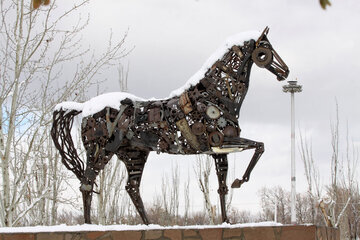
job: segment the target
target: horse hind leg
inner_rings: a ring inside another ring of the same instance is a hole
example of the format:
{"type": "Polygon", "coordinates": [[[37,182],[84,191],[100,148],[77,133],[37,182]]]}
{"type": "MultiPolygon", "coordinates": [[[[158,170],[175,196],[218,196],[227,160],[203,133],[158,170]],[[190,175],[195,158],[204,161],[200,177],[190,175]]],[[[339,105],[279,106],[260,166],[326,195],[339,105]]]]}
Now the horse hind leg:
{"type": "Polygon", "coordinates": [[[86,168],[83,175],[80,180],[81,181],[80,190],[82,194],[83,203],[84,219],[86,224],[91,224],[91,217],[90,215],[91,211],[91,207],[93,192],[94,184],[98,173],[99,172],[94,169],[94,165],[96,160],[95,151],[95,147],[89,147],[88,145],[87,152],[87,161],[86,168]]]}
{"type": "Polygon", "coordinates": [[[228,220],[226,212],[226,195],[228,192],[228,188],[226,182],[227,175],[228,169],[228,165],[227,154],[216,154],[211,156],[215,159],[215,166],[219,184],[219,188],[218,191],[220,199],[221,210],[222,218],[222,222],[228,222],[228,220]]]}
{"type": "Polygon", "coordinates": [[[128,172],[128,179],[125,188],[129,195],[138,212],[144,223],[144,224],[148,225],[150,223],[147,216],[142,199],[140,195],[140,191],[139,189],[144,168],[149,152],[145,151],[135,150],[128,151],[125,154],[119,153],[117,157],[124,162],[128,172]],[[124,158],[124,155],[128,156],[124,158]]]}
{"type": "Polygon", "coordinates": [[[106,165],[113,155],[100,149],[97,145],[87,145],[85,147],[87,151],[87,161],[86,168],[83,175],[81,179],[81,183],[80,190],[82,194],[83,201],[84,219],[86,224],[91,224],[91,215],[90,217],[91,210],[92,196],[93,196],[95,180],[100,171],[104,169],[105,165],[106,165]]]}
{"type": "MultiPolygon", "coordinates": [[[[81,180],[80,190],[82,194],[83,204],[84,220],[86,224],[91,224],[91,216],[90,216],[93,191],[95,181],[97,174],[93,168],[92,169],[91,164],[88,164],[84,173],[84,175],[81,180]]],[[[89,163],[89,158],[88,161],[89,163]]]]}

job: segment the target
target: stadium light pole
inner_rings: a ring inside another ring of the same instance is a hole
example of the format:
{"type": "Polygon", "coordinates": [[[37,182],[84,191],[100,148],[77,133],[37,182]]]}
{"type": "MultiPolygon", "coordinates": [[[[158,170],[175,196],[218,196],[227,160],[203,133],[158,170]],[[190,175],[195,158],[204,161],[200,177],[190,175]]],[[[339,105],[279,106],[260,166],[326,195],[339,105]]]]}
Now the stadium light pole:
{"type": "Polygon", "coordinates": [[[292,224],[296,224],[296,189],[295,158],[295,112],[294,93],[298,92],[302,92],[302,87],[301,85],[297,85],[297,81],[288,81],[288,84],[283,86],[283,92],[287,93],[290,92],[291,94],[291,222],[292,224]]]}

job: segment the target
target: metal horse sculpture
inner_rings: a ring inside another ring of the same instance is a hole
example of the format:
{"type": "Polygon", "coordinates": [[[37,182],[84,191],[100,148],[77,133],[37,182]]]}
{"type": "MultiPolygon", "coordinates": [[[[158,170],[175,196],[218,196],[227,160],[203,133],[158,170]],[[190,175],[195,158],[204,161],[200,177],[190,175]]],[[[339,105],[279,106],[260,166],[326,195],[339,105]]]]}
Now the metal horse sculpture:
{"type": "Polygon", "coordinates": [[[128,173],[126,189],[144,223],[149,224],[139,189],[144,166],[150,151],[154,151],[172,154],[209,154],[214,158],[219,185],[218,193],[220,197],[222,220],[227,221],[225,202],[225,196],[228,191],[226,180],[228,168],[227,154],[231,152],[254,149],[254,154],[241,180],[237,179],[233,182],[231,187],[238,188],[250,179],[250,174],[264,151],[264,144],[240,137],[240,128],[238,124],[239,112],[249,86],[250,71],[253,63],[261,68],[265,68],[277,76],[278,81],[286,79],[289,73],[288,68],[273,48],[267,37],[269,28],[266,28],[257,40],[252,39],[240,45],[234,45],[217,61],[208,70],[199,82],[185,90],[181,95],[162,100],[152,101],[136,101],[126,98],[119,103],[119,110],[107,107],[101,111],[83,118],[81,132],[87,156],[86,165],[78,156],[70,134],[74,118],[81,111],[59,109],[54,112],[53,117],[52,137],[56,147],[60,152],[63,164],[76,175],[81,182],[80,192],[82,191],[85,223],[90,223],[90,210],[94,184],[97,176],[114,154],[125,163],[128,173]]]}

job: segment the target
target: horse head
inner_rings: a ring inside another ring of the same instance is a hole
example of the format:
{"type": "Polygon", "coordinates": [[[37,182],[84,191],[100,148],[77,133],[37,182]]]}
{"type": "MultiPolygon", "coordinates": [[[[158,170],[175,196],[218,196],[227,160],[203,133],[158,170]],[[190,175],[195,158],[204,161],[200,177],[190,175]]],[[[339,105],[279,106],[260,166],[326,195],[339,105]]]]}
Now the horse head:
{"type": "Polygon", "coordinates": [[[255,44],[255,48],[252,53],[251,57],[253,61],[258,67],[267,69],[271,72],[276,75],[278,80],[280,81],[284,80],[288,77],[289,73],[289,68],[274,49],[268,39],[267,36],[270,28],[266,27],[258,39],[255,44]]]}

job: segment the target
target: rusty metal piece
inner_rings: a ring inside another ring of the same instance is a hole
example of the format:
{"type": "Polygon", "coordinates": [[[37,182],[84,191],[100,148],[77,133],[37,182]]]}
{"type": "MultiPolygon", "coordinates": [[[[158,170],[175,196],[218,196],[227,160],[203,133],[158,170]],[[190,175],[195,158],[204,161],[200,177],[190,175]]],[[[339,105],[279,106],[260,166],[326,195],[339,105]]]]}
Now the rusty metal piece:
{"type": "Polygon", "coordinates": [[[166,104],[167,107],[171,109],[177,109],[178,107],[178,102],[179,102],[178,98],[172,98],[171,100],[170,98],[166,104]]]}
{"type": "Polygon", "coordinates": [[[145,113],[138,113],[137,115],[136,113],[135,122],[136,124],[140,124],[146,122],[147,122],[148,118],[148,115],[145,113]]]}
{"type": "Polygon", "coordinates": [[[161,120],[161,112],[160,108],[150,108],[148,112],[148,121],[151,122],[160,122],[161,120]]]}
{"type": "Polygon", "coordinates": [[[269,65],[273,60],[273,55],[271,50],[267,48],[263,47],[259,47],[252,52],[252,59],[256,65],[260,67],[261,68],[263,68],[269,65]]]}
{"type": "Polygon", "coordinates": [[[233,100],[234,99],[233,96],[230,84],[229,83],[229,79],[228,81],[229,77],[228,76],[224,78],[228,92],[230,99],[233,100]]]}
{"type": "Polygon", "coordinates": [[[224,136],[227,137],[236,137],[238,136],[238,132],[236,128],[234,126],[228,125],[228,127],[227,125],[223,131],[224,136]]]}
{"type": "Polygon", "coordinates": [[[92,141],[96,139],[95,134],[94,136],[94,131],[95,130],[91,129],[87,131],[83,133],[82,134],[84,139],[85,136],[86,141],[92,141]]]}
{"type": "Polygon", "coordinates": [[[179,111],[176,113],[176,117],[179,119],[181,119],[185,118],[185,114],[183,112],[179,111]]]}
{"type": "Polygon", "coordinates": [[[92,128],[94,128],[96,124],[96,123],[95,119],[92,117],[88,117],[87,120],[87,125],[92,128]]]}
{"type": "Polygon", "coordinates": [[[168,125],[166,121],[162,121],[158,123],[159,128],[161,128],[165,130],[168,130],[168,125]]]}
{"type": "Polygon", "coordinates": [[[124,131],[127,131],[129,125],[131,120],[130,119],[127,115],[123,114],[118,121],[117,125],[117,129],[118,128],[124,131]]]}
{"type": "Polygon", "coordinates": [[[213,99],[214,98],[218,97],[216,98],[222,97],[222,92],[217,89],[215,85],[211,85],[207,88],[207,92],[211,95],[212,95],[213,99]]]}
{"type": "Polygon", "coordinates": [[[200,145],[196,137],[192,132],[190,128],[186,119],[184,118],[176,122],[176,125],[181,132],[184,137],[195,150],[200,150],[200,145]]]}
{"type": "Polygon", "coordinates": [[[112,141],[108,142],[105,146],[105,150],[115,153],[119,148],[122,144],[123,139],[125,135],[123,130],[115,130],[113,134],[113,136],[112,141]]]}
{"type": "Polygon", "coordinates": [[[195,110],[191,112],[191,117],[193,121],[200,121],[202,118],[203,117],[201,113],[195,110]]]}
{"type": "Polygon", "coordinates": [[[130,130],[128,130],[126,134],[126,138],[130,140],[133,138],[134,134],[134,132],[130,130]]]}
{"type": "Polygon", "coordinates": [[[208,137],[209,144],[214,147],[216,147],[221,146],[221,145],[223,142],[223,134],[218,131],[213,131],[215,132],[210,133],[208,137]]]}
{"type": "Polygon", "coordinates": [[[220,112],[218,108],[214,106],[211,105],[207,107],[206,113],[209,118],[214,119],[218,119],[220,116],[220,112]]]}
{"type": "Polygon", "coordinates": [[[198,112],[205,112],[207,108],[207,107],[204,103],[198,102],[197,101],[196,107],[198,112]]]}
{"type": "Polygon", "coordinates": [[[129,106],[133,105],[133,100],[130,99],[130,98],[126,98],[124,99],[119,102],[123,105],[129,105],[129,106]]]}
{"type": "Polygon", "coordinates": [[[124,114],[130,117],[133,116],[134,112],[134,108],[129,106],[124,110],[124,114]]]}
{"type": "Polygon", "coordinates": [[[169,136],[164,132],[163,131],[161,135],[162,139],[163,140],[169,145],[171,145],[173,140],[170,139],[170,136],[169,136]]]}
{"type": "Polygon", "coordinates": [[[245,89],[244,84],[241,83],[237,85],[237,91],[240,93],[242,93],[244,89],[245,89]]]}
{"type": "Polygon", "coordinates": [[[206,131],[210,133],[211,132],[215,131],[216,130],[216,126],[212,124],[208,124],[206,127],[206,131]]]}
{"type": "Polygon", "coordinates": [[[101,122],[100,124],[97,124],[94,130],[94,135],[96,138],[106,136],[108,133],[107,129],[106,124],[105,122],[101,122]]]}
{"type": "Polygon", "coordinates": [[[201,95],[201,94],[198,89],[198,88],[195,87],[190,93],[189,91],[189,97],[195,102],[201,95]]]}
{"type": "Polygon", "coordinates": [[[148,146],[153,148],[156,147],[159,139],[159,136],[155,133],[151,131],[143,131],[138,135],[140,135],[140,139],[148,145],[148,146]]]}
{"type": "Polygon", "coordinates": [[[119,151],[117,154],[118,158],[122,160],[128,160],[129,158],[128,154],[127,153],[123,151],[119,151]]]}
{"type": "Polygon", "coordinates": [[[193,124],[191,128],[193,133],[198,136],[203,134],[205,132],[206,128],[204,124],[200,122],[197,122],[193,124]]]}
{"type": "Polygon", "coordinates": [[[193,110],[191,102],[188,95],[187,91],[186,91],[180,96],[179,101],[179,105],[182,110],[185,113],[183,114],[187,114],[189,113],[193,110]]]}
{"type": "Polygon", "coordinates": [[[169,146],[166,141],[162,140],[160,140],[159,143],[159,147],[161,151],[166,151],[167,150],[169,146]]]}
{"type": "Polygon", "coordinates": [[[234,45],[232,48],[232,49],[240,58],[244,56],[241,50],[238,46],[234,45]]]}

